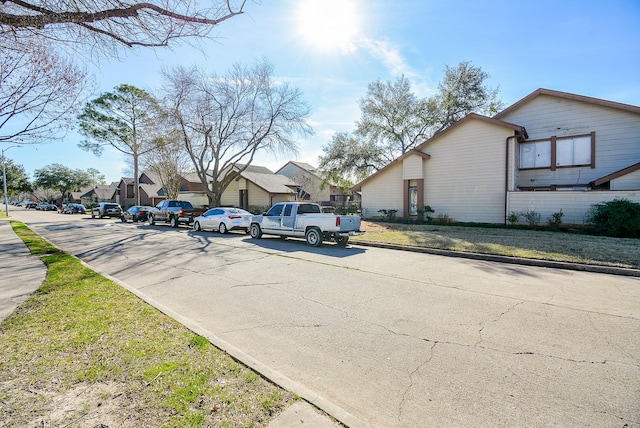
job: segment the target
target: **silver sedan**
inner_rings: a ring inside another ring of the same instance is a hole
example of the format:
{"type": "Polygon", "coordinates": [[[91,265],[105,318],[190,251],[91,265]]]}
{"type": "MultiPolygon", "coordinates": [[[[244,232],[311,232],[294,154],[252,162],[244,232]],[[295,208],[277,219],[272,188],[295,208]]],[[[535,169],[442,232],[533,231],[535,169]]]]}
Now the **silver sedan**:
{"type": "Polygon", "coordinates": [[[208,209],[203,215],[194,218],[193,229],[197,231],[206,230],[217,231],[224,234],[231,230],[241,230],[248,231],[252,214],[247,211],[238,208],[222,207],[208,209]]]}

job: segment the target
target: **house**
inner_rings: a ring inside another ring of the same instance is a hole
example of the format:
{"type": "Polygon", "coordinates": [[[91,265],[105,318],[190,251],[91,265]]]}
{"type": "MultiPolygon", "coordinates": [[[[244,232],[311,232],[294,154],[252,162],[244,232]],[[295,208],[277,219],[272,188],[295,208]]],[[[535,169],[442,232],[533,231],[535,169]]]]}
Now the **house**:
{"type": "Polygon", "coordinates": [[[71,192],[72,198],[72,202],[81,203],[87,206],[91,206],[103,202],[117,202],[117,189],[118,183],[112,183],[109,185],[99,185],[89,186],[82,188],[77,192],[71,192]]]}
{"type": "Polygon", "coordinates": [[[326,183],[321,176],[316,168],[309,164],[295,161],[289,161],[275,173],[291,178],[289,179],[297,184],[298,198],[312,201],[325,206],[329,206],[344,205],[350,198],[350,192],[345,192],[333,183],[326,183]]]}
{"type": "Polygon", "coordinates": [[[136,204],[135,196],[134,191],[135,183],[135,179],[131,177],[122,177],[118,184],[117,189],[117,198],[116,202],[120,205],[125,209],[136,204]]]}
{"type": "Polygon", "coordinates": [[[623,197],[640,203],[640,107],[546,89],[539,89],[491,118],[472,113],[398,158],[381,170],[351,188],[361,193],[363,217],[380,216],[379,210],[397,210],[397,215],[406,218],[419,218],[423,207],[429,206],[435,211],[434,216],[451,221],[497,223],[506,223],[510,213],[534,211],[540,214],[543,221],[561,209],[564,215],[562,221],[567,224],[582,224],[586,213],[592,204],[623,197]]]}
{"type": "MultiPolygon", "coordinates": [[[[163,189],[162,182],[158,174],[149,170],[145,170],[140,174],[139,181],[140,205],[145,205],[154,206],[162,200],[167,199],[166,191],[163,189]]],[[[203,186],[197,174],[193,173],[187,173],[181,176],[181,181],[179,189],[180,198],[191,201],[194,206],[208,206],[208,201],[203,186]]],[[[128,204],[122,204],[125,208],[135,204],[134,199],[128,204]]]]}
{"type": "Polygon", "coordinates": [[[245,165],[235,165],[231,168],[221,173],[223,177],[230,173],[240,173],[229,185],[222,194],[220,202],[221,206],[234,206],[254,212],[262,212],[275,203],[285,201],[295,200],[297,195],[297,185],[289,178],[283,175],[273,173],[272,171],[265,167],[249,165],[247,168],[239,172],[245,165]]]}

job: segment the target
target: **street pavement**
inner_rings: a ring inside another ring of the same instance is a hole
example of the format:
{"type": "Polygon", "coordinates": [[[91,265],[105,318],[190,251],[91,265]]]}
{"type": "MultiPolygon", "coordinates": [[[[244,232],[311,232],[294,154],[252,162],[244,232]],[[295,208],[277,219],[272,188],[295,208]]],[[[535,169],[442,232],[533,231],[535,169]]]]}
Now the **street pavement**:
{"type": "MultiPolygon", "coordinates": [[[[304,244],[267,239],[244,242],[243,238],[157,227],[124,225],[117,222],[66,221],[55,223],[25,212],[25,219],[64,250],[71,251],[113,279],[261,373],[350,426],[390,426],[407,427],[431,425],[488,426],[538,426],[547,425],[598,426],[637,425],[640,418],[638,370],[640,358],[638,280],[598,274],[516,266],[405,253],[399,258],[389,250],[353,248],[308,250],[304,244]],[[157,251],[164,244],[172,257],[157,251]]],[[[314,421],[318,414],[308,405],[306,416],[293,408],[273,423],[282,426],[322,426],[314,421]]],[[[327,417],[320,419],[330,426],[334,423],[327,417]]]]}

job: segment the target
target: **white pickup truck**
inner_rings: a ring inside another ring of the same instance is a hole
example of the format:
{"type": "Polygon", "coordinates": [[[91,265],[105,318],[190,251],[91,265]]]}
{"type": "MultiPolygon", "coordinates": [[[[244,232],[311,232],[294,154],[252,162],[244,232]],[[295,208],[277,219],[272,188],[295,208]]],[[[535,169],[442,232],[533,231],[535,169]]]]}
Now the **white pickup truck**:
{"type": "Polygon", "coordinates": [[[350,237],[361,233],[360,228],[361,220],[359,216],[326,214],[322,213],[319,205],[305,202],[284,202],[273,205],[265,214],[252,217],[249,231],[252,238],[259,239],[263,234],[276,235],[283,237],[304,237],[308,245],[315,247],[320,246],[323,240],[333,240],[340,245],[346,245],[350,237]]]}

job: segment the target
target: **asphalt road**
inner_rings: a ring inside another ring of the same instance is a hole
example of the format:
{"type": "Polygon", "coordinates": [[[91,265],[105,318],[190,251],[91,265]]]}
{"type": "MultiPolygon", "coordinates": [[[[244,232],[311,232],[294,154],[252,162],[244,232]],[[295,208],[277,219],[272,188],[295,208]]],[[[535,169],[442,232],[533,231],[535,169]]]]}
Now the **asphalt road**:
{"type": "Polygon", "coordinates": [[[13,209],[12,215],[58,246],[122,282],[243,353],[278,379],[284,379],[316,396],[315,403],[350,426],[399,427],[436,426],[588,426],[607,427],[640,426],[640,278],[512,265],[356,246],[341,248],[329,244],[314,249],[301,241],[270,238],[254,240],[238,232],[229,235],[118,222],[113,220],[13,209]]]}

